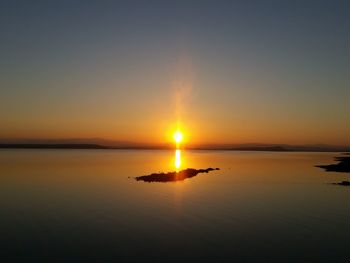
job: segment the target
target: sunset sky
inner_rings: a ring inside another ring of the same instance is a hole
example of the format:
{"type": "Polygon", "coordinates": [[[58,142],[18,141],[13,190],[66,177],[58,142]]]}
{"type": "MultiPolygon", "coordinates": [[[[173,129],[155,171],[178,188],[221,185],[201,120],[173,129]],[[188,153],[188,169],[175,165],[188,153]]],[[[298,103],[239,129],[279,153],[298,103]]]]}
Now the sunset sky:
{"type": "Polygon", "coordinates": [[[0,1],[0,138],[103,138],[112,140],[157,143],[168,142],[178,122],[185,135],[184,141],[188,143],[247,143],[252,142],[302,144],[320,143],[350,145],[350,1],[144,1],[72,1],[0,1]]]}

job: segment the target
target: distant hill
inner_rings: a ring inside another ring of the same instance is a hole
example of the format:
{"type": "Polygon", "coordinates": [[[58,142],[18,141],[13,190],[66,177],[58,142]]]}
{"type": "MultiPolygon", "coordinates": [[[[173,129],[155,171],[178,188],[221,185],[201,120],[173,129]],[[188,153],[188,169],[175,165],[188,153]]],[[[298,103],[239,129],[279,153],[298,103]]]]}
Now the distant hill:
{"type": "Polygon", "coordinates": [[[124,141],[120,141],[108,140],[99,138],[95,138],[79,139],[71,138],[73,139],[6,139],[0,140],[0,148],[33,148],[38,149],[42,148],[59,149],[164,149],[172,147],[170,145],[162,144],[154,144],[124,141]]]}
{"type": "Polygon", "coordinates": [[[5,149],[108,149],[107,147],[99,145],[93,144],[31,144],[27,143],[29,144],[0,144],[0,148],[5,149]]]}
{"type": "MultiPolygon", "coordinates": [[[[0,149],[76,149],[173,149],[173,144],[151,144],[135,142],[119,141],[108,140],[97,138],[92,138],[90,139],[53,139],[55,140],[47,139],[14,139],[0,140],[0,149]]],[[[217,150],[240,151],[262,151],[285,152],[293,151],[298,152],[350,152],[350,146],[338,146],[322,144],[308,145],[269,144],[253,143],[248,143],[246,144],[212,144],[190,145],[186,145],[186,149],[199,150],[217,150]]]]}
{"type": "Polygon", "coordinates": [[[191,149],[197,149],[218,150],[222,150],[245,151],[273,151],[286,152],[290,151],[303,152],[346,152],[350,151],[350,146],[338,146],[322,144],[310,145],[299,145],[277,144],[267,144],[252,143],[248,144],[236,144],[214,145],[202,145],[194,147],[191,147],[191,149]]]}

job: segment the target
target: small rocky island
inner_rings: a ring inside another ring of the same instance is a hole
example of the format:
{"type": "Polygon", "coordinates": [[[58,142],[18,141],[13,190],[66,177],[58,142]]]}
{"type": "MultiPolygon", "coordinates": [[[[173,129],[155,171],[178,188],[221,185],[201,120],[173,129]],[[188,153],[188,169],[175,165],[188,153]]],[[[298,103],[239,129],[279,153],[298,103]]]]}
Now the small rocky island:
{"type": "Polygon", "coordinates": [[[153,173],[149,175],[140,176],[135,178],[137,181],[152,182],[169,182],[182,181],[188,178],[191,178],[198,175],[200,173],[207,173],[212,171],[219,170],[219,168],[216,168],[198,169],[189,168],[178,172],[158,173],[153,173]]]}
{"type": "Polygon", "coordinates": [[[340,157],[336,157],[334,160],[339,162],[335,164],[323,165],[317,165],[316,167],[322,168],[326,170],[328,172],[343,172],[350,173],[350,156],[342,156],[340,157]]]}
{"type": "MultiPolygon", "coordinates": [[[[326,170],[328,172],[335,172],[350,173],[350,156],[342,156],[340,157],[336,157],[335,160],[339,162],[335,164],[323,165],[317,165],[316,167],[322,168],[326,170]]],[[[334,183],[331,184],[335,185],[346,186],[350,186],[350,181],[343,181],[342,182],[334,183]]],[[[347,155],[350,155],[348,152],[347,155]]]]}
{"type": "Polygon", "coordinates": [[[350,186],[350,181],[341,181],[343,182],[335,183],[331,183],[334,185],[346,186],[350,186]]]}

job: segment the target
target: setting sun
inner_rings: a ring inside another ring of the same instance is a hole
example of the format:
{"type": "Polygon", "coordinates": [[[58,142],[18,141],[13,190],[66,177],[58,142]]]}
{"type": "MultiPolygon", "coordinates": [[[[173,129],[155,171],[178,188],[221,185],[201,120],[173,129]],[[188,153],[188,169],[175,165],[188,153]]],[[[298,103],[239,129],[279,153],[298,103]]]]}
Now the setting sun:
{"type": "Polygon", "coordinates": [[[176,143],[178,144],[182,141],[183,137],[183,135],[181,131],[177,131],[173,134],[175,135],[173,136],[176,143]]]}

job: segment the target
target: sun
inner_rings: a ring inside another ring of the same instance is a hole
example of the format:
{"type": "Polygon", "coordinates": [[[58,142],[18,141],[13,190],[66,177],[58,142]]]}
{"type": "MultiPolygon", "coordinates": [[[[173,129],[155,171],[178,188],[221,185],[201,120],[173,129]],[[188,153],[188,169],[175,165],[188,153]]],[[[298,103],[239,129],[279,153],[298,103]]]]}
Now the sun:
{"type": "Polygon", "coordinates": [[[176,144],[180,144],[183,139],[183,135],[181,131],[176,131],[173,136],[174,140],[175,140],[176,144]]]}

